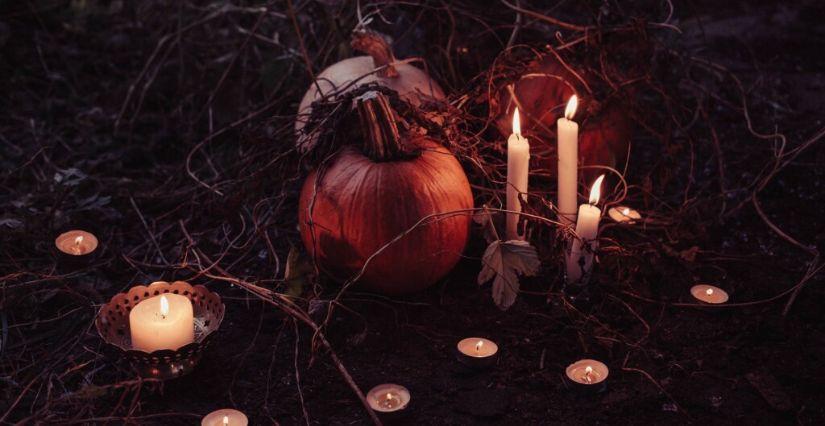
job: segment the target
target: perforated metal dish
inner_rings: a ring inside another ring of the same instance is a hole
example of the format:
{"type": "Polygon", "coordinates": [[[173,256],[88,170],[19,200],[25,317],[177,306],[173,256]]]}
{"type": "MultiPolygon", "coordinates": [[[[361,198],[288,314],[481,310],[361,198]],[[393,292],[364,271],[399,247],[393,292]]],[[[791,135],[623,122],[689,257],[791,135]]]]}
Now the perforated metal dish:
{"type": "Polygon", "coordinates": [[[100,309],[96,322],[98,333],[105,342],[116,348],[118,353],[128,358],[141,376],[150,378],[169,379],[185,375],[193,369],[199,360],[202,352],[208,344],[210,335],[218,329],[223,319],[225,308],[219,295],[200,285],[194,286],[182,281],[168,282],[158,281],[145,286],[141,285],[133,287],[126,293],[119,293],[100,309]],[[183,295],[191,300],[193,306],[194,322],[194,342],[174,350],[164,349],[149,353],[132,349],[129,316],[131,309],[143,300],[166,293],[183,295]]]}

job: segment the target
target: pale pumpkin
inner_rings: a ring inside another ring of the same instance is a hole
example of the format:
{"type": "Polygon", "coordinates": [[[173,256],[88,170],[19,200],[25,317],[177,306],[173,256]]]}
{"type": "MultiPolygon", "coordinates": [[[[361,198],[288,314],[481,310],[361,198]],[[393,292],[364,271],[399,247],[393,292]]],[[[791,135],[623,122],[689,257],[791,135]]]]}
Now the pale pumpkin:
{"type": "Polygon", "coordinates": [[[382,35],[369,31],[354,32],[351,44],[354,49],[365,53],[369,56],[359,56],[345,59],[330,66],[317,75],[316,80],[309,88],[300,102],[295,127],[297,140],[296,144],[300,151],[304,152],[314,147],[317,139],[310,128],[305,131],[304,127],[312,112],[312,103],[327,96],[339,96],[367,84],[375,83],[393,90],[404,100],[415,106],[420,106],[426,99],[443,100],[445,96],[440,86],[422,70],[410,64],[397,62],[388,43],[382,35]]]}
{"type": "Polygon", "coordinates": [[[389,295],[410,293],[425,289],[444,277],[458,262],[468,240],[473,198],[469,184],[460,164],[450,152],[432,138],[415,134],[399,135],[393,112],[383,94],[369,92],[359,99],[358,109],[365,140],[361,147],[345,146],[321,172],[313,171],[306,180],[301,191],[299,216],[301,235],[304,245],[322,270],[341,281],[353,278],[379,249],[384,249],[372,258],[358,281],[364,288],[389,295]],[[424,219],[439,212],[446,214],[424,219]]]}

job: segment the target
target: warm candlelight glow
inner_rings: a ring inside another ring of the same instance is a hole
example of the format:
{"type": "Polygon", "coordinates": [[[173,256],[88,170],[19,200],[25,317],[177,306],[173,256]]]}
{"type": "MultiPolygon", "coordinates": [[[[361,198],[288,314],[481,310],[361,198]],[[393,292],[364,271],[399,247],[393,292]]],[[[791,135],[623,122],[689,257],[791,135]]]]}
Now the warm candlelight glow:
{"type": "Polygon", "coordinates": [[[166,317],[169,313],[169,304],[168,300],[165,296],[161,296],[160,301],[160,314],[164,317],[166,317]]]}
{"type": "Polygon", "coordinates": [[[567,378],[574,383],[589,386],[596,385],[605,381],[609,374],[609,369],[605,364],[599,361],[591,359],[583,359],[570,364],[565,371],[567,378]]]}
{"type": "Polygon", "coordinates": [[[248,426],[248,419],[245,414],[237,410],[231,409],[221,409],[210,413],[202,419],[201,426],[229,426],[230,424],[233,426],[248,426]]]}
{"type": "Polygon", "coordinates": [[[61,234],[56,238],[55,243],[57,249],[64,253],[74,256],[80,256],[92,253],[98,247],[98,240],[94,235],[88,232],[80,230],[72,230],[61,234]]]}
{"type": "Polygon", "coordinates": [[[726,291],[718,287],[705,284],[699,284],[692,287],[690,291],[693,297],[702,302],[712,304],[722,304],[727,302],[729,297],[726,291]]]}
{"type": "Polygon", "coordinates": [[[514,112],[512,124],[512,129],[513,129],[512,133],[520,137],[521,137],[521,134],[520,121],[518,108],[516,107],[514,112]]]}
{"type": "Polygon", "coordinates": [[[622,214],[625,216],[628,216],[630,212],[630,209],[627,207],[626,207],[622,210],[622,214]]]}
{"type": "Polygon", "coordinates": [[[495,364],[497,358],[496,355],[498,351],[498,345],[494,342],[488,339],[480,337],[468,337],[458,342],[457,347],[458,352],[457,354],[459,361],[473,368],[484,368],[495,364]]]}
{"type": "Polygon", "coordinates": [[[600,175],[594,183],[591,189],[589,199],[589,204],[593,205],[597,204],[600,198],[600,188],[605,175],[600,175]]]}
{"type": "Polygon", "coordinates": [[[570,121],[575,115],[577,108],[578,103],[576,95],[573,95],[569,100],[565,109],[564,117],[570,121]]]}

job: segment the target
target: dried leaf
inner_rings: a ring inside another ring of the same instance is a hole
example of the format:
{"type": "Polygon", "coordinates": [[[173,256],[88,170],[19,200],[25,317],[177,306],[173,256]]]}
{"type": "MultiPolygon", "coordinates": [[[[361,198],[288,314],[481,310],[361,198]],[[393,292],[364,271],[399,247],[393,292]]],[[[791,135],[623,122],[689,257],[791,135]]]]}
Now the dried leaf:
{"type": "Polygon", "coordinates": [[[500,309],[507,310],[515,301],[520,285],[519,276],[533,276],[537,274],[541,265],[535,248],[525,241],[517,240],[503,242],[499,240],[491,243],[486,250],[482,258],[483,265],[478,277],[479,286],[493,279],[492,292],[493,300],[500,309]]]}
{"type": "Polygon", "coordinates": [[[285,270],[285,283],[287,284],[286,295],[292,297],[297,297],[301,295],[305,286],[314,272],[312,264],[308,259],[300,255],[299,250],[291,246],[287,259],[285,270]]]}
{"type": "Polygon", "coordinates": [[[54,178],[55,183],[61,184],[67,186],[76,186],[88,176],[77,168],[69,168],[67,169],[58,169],[58,172],[55,173],[54,178]]]}
{"type": "Polygon", "coordinates": [[[688,249],[680,251],[680,257],[684,260],[688,262],[694,262],[699,251],[699,249],[696,245],[688,249]]]}
{"type": "Polygon", "coordinates": [[[0,226],[5,226],[14,229],[20,228],[23,224],[20,220],[9,218],[5,218],[7,219],[0,219],[0,226]]]}

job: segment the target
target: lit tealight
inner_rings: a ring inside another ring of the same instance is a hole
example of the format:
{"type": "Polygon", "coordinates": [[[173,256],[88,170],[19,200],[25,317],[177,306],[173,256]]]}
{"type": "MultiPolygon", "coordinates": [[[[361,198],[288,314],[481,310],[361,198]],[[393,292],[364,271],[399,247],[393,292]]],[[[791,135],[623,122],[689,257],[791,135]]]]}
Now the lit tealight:
{"type": "Polygon", "coordinates": [[[391,384],[382,384],[375,387],[370,390],[367,395],[367,402],[373,410],[384,413],[390,413],[399,411],[405,409],[409,403],[411,398],[409,390],[405,387],[400,385],[391,384]]]}
{"type": "Polygon", "coordinates": [[[488,339],[479,337],[469,337],[458,342],[457,347],[459,358],[462,362],[472,367],[485,367],[495,363],[495,357],[498,352],[498,345],[494,342],[488,339]]]}
{"type": "Polygon", "coordinates": [[[699,301],[710,304],[722,304],[727,302],[729,298],[728,293],[722,289],[711,285],[700,284],[692,287],[690,291],[692,296],[699,301]]]}
{"type": "Polygon", "coordinates": [[[96,250],[98,246],[98,241],[94,234],[81,230],[71,230],[59,235],[55,240],[55,245],[57,249],[66,254],[74,256],[81,256],[89,254],[96,250]]]}
{"type": "Polygon", "coordinates": [[[570,364],[566,369],[566,375],[568,379],[574,383],[589,386],[599,384],[605,381],[609,373],[608,367],[603,363],[599,361],[591,359],[583,359],[570,364]]]}
{"type": "Polygon", "coordinates": [[[248,418],[243,412],[233,409],[221,409],[210,413],[202,419],[201,426],[248,426],[248,418]]]}
{"type": "Polygon", "coordinates": [[[618,223],[632,224],[641,219],[641,216],[639,212],[629,207],[625,206],[616,206],[618,207],[613,207],[608,210],[608,214],[611,219],[618,223]]]}

